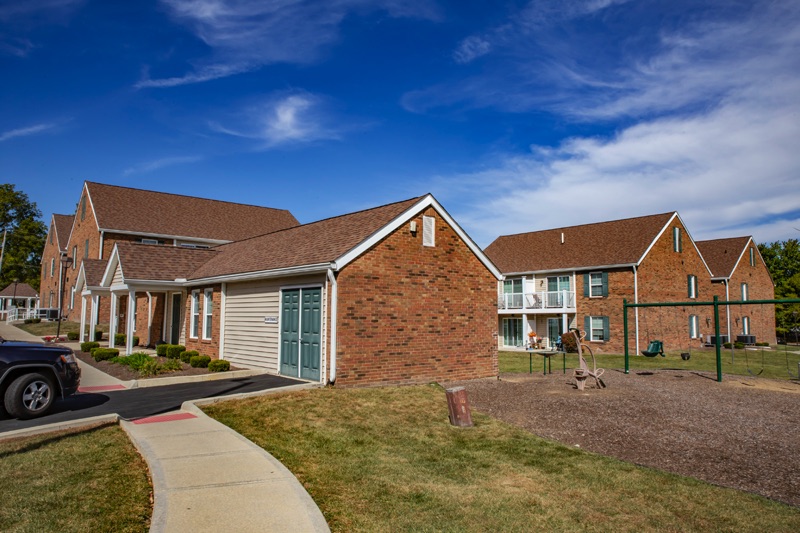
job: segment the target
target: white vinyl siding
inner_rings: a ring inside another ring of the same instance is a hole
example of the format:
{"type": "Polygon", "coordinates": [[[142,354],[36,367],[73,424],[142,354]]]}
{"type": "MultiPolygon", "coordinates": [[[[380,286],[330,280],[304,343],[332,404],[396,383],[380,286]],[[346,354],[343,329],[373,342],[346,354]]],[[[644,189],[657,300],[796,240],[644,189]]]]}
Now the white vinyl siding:
{"type": "Polygon", "coordinates": [[[423,216],[423,245],[427,247],[435,247],[435,217],[423,216]]]}
{"type": "Polygon", "coordinates": [[[212,338],[212,324],[213,302],[213,289],[208,288],[204,291],[203,314],[203,329],[202,338],[207,340],[212,338]]]}
{"type": "Polygon", "coordinates": [[[125,282],[124,281],[122,270],[120,266],[118,265],[115,271],[112,281],[112,285],[121,285],[125,282]]]}
{"type": "MultiPolygon", "coordinates": [[[[279,370],[280,344],[281,287],[325,284],[325,277],[309,277],[273,280],[263,280],[239,283],[228,283],[225,299],[223,332],[224,344],[222,350],[224,359],[230,361],[232,365],[247,368],[262,368],[277,374],[279,370]],[[277,319],[278,323],[266,323],[266,318],[277,319]]],[[[323,288],[322,346],[326,347],[327,315],[326,292],[323,288]]],[[[321,370],[324,375],[325,352],[324,347],[321,355],[322,361],[321,370]]]]}
{"type": "Polygon", "coordinates": [[[190,333],[190,338],[197,338],[198,334],[200,314],[199,307],[199,290],[196,290],[191,293],[191,310],[190,333]]]}

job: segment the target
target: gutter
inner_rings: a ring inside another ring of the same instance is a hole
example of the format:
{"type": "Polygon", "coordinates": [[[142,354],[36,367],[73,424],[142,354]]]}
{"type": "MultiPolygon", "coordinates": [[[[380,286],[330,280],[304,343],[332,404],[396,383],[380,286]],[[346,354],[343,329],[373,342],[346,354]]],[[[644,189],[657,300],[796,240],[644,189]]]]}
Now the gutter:
{"type": "Polygon", "coordinates": [[[331,285],[331,309],[330,314],[331,328],[330,351],[330,360],[329,383],[334,385],[336,378],[336,364],[337,342],[337,319],[338,297],[338,287],[333,268],[327,269],[327,277],[331,285]]]}
{"type": "Polygon", "coordinates": [[[203,278],[195,278],[179,283],[185,286],[191,286],[200,284],[243,281],[295,275],[318,273],[324,273],[331,268],[336,268],[335,263],[327,263],[322,263],[277,269],[236,274],[231,274],[215,276],[203,278]]]}
{"type": "Polygon", "coordinates": [[[503,275],[507,278],[512,276],[545,274],[554,273],[561,273],[566,271],[581,272],[601,270],[605,270],[627,268],[636,267],[638,263],[628,263],[624,264],[601,265],[593,266],[569,267],[554,269],[519,272],[504,272],[503,275]]]}

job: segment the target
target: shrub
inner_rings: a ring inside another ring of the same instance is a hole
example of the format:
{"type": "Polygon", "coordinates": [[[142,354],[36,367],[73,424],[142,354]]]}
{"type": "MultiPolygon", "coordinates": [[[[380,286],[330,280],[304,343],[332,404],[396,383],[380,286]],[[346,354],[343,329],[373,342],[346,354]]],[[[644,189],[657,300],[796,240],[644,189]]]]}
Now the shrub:
{"type": "Polygon", "coordinates": [[[765,347],[771,345],[767,342],[756,342],[755,345],[757,346],[761,346],[765,347]]]}
{"type": "Polygon", "coordinates": [[[27,318],[25,319],[24,320],[24,324],[31,324],[33,323],[33,319],[31,318],[27,318]]]}
{"type": "Polygon", "coordinates": [[[126,336],[123,334],[119,334],[119,333],[114,335],[114,345],[117,346],[125,345],[126,341],[126,336]]]}
{"type": "Polygon", "coordinates": [[[67,335],[68,340],[73,341],[79,340],[78,339],[79,335],[78,332],[68,332],[67,335]]]}
{"type": "Polygon", "coordinates": [[[97,342],[90,341],[88,342],[84,342],[80,344],[80,348],[82,352],[91,352],[93,348],[99,348],[100,344],[97,342]]]}
{"type": "Polygon", "coordinates": [[[41,318],[37,318],[39,317],[31,319],[34,321],[31,323],[37,324],[41,323],[41,318]]]}
{"type": "Polygon", "coordinates": [[[224,372],[230,370],[230,362],[226,360],[214,360],[209,363],[208,366],[209,371],[214,372],[224,372]]]}
{"type": "Polygon", "coordinates": [[[170,344],[163,343],[161,344],[157,344],[156,347],[156,354],[161,357],[165,357],[170,344]]]}
{"type": "Polygon", "coordinates": [[[185,351],[186,347],[182,345],[168,345],[166,352],[166,357],[170,359],[179,359],[181,352],[185,351]]]}
{"type": "Polygon", "coordinates": [[[182,370],[182,366],[181,362],[177,359],[167,359],[161,366],[162,371],[175,371],[182,370]]]}
{"type": "Polygon", "coordinates": [[[195,350],[191,350],[187,351],[184,351],[180,353],[180,360],[184,363],[190,363],[190,361],[191,357],[200,355],[199,354],[199,352],[195,350]]]}
{"type": "Polygon", "coordinates": [[[743,349],[745,346],[745,344],[741,342],[735,342],[734,344],[734,348],[737,349],[743,349]]]}
{"type": "Polygon", "coordinates": [[[207,368],[211,360],[210,356],[199,355],[191,357],[190,362],[190,367],[201,368],[207,368]]]}
{"type": "Polygon", "coordinates": [[[96,330],[94,334],[94,340],[97,341],[101,341],[103,337],[103,332],[99,330],[96,330]]]}
{"type": "Polygon", "coordinates": [[[119,355],[119,349],[113,348],[96,348],[92,350],[92,357],[97,361],[101,361],[113,359],[119,355]]]}
{"type": "Polygon", "coordinates": [[[139,370],[139,374],[144,377],[149,376],[158,375],[160,371],[161,366],[155,358],[149,358],[149,361],[146,361],[139,370]]]}
{"type": "Polygon", "coordinates": [[[137,352],[127,356],[118,356],[112,359],[111,362],[127,366],[133,370],[139,371],[150,361],[154,359],[146,353],[142,352],[137,352]]]}

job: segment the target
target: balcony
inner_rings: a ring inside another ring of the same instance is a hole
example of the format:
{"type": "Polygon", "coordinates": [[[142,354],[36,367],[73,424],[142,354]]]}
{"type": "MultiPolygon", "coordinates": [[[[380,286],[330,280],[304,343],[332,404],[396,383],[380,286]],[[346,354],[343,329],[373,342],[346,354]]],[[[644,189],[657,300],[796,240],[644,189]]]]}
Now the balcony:
{"type": "Polygon", "coordinates": [[[507,293],[499,296],[498,307],[501,310],[519,312],[526,312],[530,311],[537,312],[551,312],[556,311],[560,312],[575,311],[575,292],[563,290],[561,291],[548,291],[529,293],[507,293]]]}

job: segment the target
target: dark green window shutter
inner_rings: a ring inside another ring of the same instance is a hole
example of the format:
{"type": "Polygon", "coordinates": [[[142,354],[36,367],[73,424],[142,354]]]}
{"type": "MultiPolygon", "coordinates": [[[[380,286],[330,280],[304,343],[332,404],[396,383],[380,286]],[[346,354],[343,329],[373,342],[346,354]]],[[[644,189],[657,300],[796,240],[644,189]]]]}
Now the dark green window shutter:
{"type": "Polygon", "coordinates": [[[590,295],[590,275],[588,274],[584,274],[584,297],[589,297],[590,295]]]}
{"type": "Polygon", "coordinates": [[[609,328],[609,319],[607,316],[603,317],[602,316],[603,324],[603,331],[604,339],[605,341],[609,341],[610,337],[609,328]]]}
{"type": "Polygon", "coordinates": [[[608,273],[606,272],[602,272],[602,293],[603,297],[607,297],[608,295],[608,273]]]}
{"type": "Polygon", "coordinates": [[[586,333],[587,339],[591,339],[591,317],[587,315],[584,320],[584,330],[586,333]]]}

